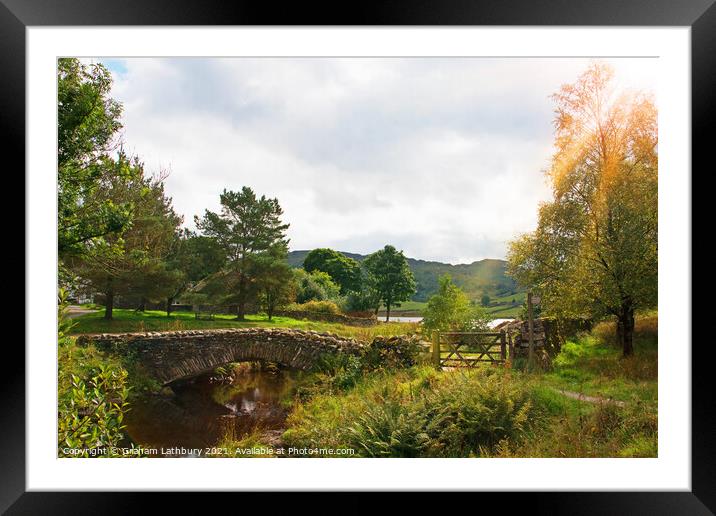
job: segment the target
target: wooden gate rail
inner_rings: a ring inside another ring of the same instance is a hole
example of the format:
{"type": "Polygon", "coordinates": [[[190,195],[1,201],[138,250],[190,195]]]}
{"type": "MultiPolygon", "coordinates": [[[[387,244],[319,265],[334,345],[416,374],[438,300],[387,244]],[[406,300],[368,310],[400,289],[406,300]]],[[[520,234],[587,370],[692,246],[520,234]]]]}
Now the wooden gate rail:
{"type": "Polygon", "coordinates": [[[433,337],[433,363],[439,367],[475,367],[480,363],[487,363],[500,364],[504,363],[507,357],[507,337],[504,331],[498,332],[434,332],[433,337]],[[477,351],[467,350],[468,345],[477,351]],[[448,352],[447,356],[442,355],[444,350],[448,352]],[[468,351],[471,355],[463,356],[468,351]]]}

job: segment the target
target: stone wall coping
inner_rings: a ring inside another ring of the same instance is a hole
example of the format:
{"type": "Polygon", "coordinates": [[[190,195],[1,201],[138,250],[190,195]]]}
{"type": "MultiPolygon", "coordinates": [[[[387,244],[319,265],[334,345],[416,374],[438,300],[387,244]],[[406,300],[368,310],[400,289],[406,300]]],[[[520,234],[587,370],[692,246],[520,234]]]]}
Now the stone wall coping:
{"type": "Polygon", "coordinates": [[[313,330],[306,330],[286,328],[271,328],[258,327],[254,328],[224,328],[197,330],[174,330],[154,332],[93,333],[78,335],[78,339],[86,340],[115,341],[125,341],[166,339],[179,339],[193,337],[210,337],[222,335],[249,335],[299,337],[317,337],[328,340],[337,340],[345,343],[362,345],[361,341],[327,332],[320,332],[313,330]]]}

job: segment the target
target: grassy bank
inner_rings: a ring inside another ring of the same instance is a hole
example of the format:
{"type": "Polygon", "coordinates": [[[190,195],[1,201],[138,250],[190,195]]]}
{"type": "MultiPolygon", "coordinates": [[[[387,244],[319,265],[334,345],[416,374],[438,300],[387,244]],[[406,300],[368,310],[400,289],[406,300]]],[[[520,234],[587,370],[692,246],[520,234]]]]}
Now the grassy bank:
{"type": "Polygon", "coordinates": [[[154,311],[136,312],[130,309],[114,309],[113,320],[105,321],[103,310],[81,316],[73,320],[74,324],[71,334],[102,333],[184,330],[195,329],[265,327],[298,329],[332,333],[346,337],[369,340],[378,335],[389,336],[415,332],[418,324],[402,323],[380,323],[372,327],[356,327],[335,323],[294,319],[289,317],[274,317],[270,322],[265,315],[247,315],[245,321],[237,321],[235,315],[217,314],[214,320],[196,320],[193,313],[177,312],[168,317],[164,311],[154,311]]]}
{"type": "Polygon", "coordinates": [[[599,323],[592,332],[566,344],[554,362],[553,370],[543,376],[544,383],[555,388],[598,397],[609,398],[627,402],[632,401],[656,404],[657,396],[658,362],[658,317],[654,314],[648,314],[637,318],[634,338],[635,354],[628,358],[623,358],[621,350],[614,343],[614,323],[599,323]]]}
{"type": "Polygon", "coordinates": [[[590,335],[583,335],[566,344],[550,372],[530,374],[504,368],[485,367],[468,371],[437,371],[430,367],[421,366],[403,370],[381,370],[359,377],[356,382],[337,389],[335,383],[322,381],[302,391],[311,393],[307,399],[298,397],[283,438],[288,446],[354,448],[356,456],[373,457],[655,457],[658,451],[657,404],[657,317],[652,315],[638,319],[635,345],[637,354],[624,360],[612,341],[613,325],[600,323],[590,335]],[[589,402],[568,397],[560,390],[623,401],[620,406],[606,399],[589,402]]]}

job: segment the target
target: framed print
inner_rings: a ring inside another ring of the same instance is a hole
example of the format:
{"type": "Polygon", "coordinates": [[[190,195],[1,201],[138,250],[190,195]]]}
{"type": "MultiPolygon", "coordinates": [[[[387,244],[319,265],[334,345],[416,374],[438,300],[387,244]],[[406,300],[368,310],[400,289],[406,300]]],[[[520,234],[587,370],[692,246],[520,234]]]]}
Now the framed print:
{"type": "Polygon", "coordinates": [[[3,121],[8,150],[25,149],[26,233],[26,348],[6,375],[2,505],[11,514],[105,510],[109,498],[122,513],[138,491],[479,491],[532,492],[519,498],[539,512],[589,513],[708,514],[714,509],[712,390],[705,380],[708,361],[691,337],[691,168],[703,156],[713,110],[715,9],[710,2],[594,2],[493,5],[489,3],[389,4],[345,14],[200,3],[80,6],[78,2],[3,1],[3,121]]]}

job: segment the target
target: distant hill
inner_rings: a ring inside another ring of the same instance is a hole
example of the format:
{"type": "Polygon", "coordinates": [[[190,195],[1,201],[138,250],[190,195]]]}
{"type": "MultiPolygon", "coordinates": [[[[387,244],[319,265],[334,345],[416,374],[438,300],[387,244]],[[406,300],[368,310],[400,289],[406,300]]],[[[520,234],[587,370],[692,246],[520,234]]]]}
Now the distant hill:
{"type": "MultiPolygon", "coordinates": [[[[514,280],[506,276],[506,261],[497,259],[486,259],[467,264],[454,265],[445,263],[408,258],[408,263],[415,277],[417,284],[417,293],[413,296],[413,301],[425,301],[438,290],[438,278],[447,272],[456,284],[467,293],[472,300],[479,301],[484,292],[491,297],[502,297],[521,292],[514,280]]],[[[292,267],[301,267],[309,250],[298,250],[289,252],[288,261],[292,267]]],[[[345,255],[358,261],[362,261],[366,256],[358,254],[340,251],[345,255]]]]}

